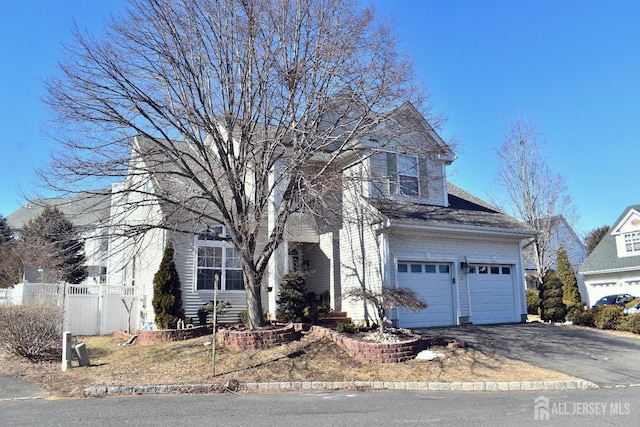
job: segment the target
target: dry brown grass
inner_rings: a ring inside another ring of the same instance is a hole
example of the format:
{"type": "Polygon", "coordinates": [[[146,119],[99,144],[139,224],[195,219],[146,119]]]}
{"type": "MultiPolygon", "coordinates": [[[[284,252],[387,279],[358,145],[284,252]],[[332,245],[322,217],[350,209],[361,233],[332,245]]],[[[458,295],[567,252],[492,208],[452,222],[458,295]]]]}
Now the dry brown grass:
{"type": "Polygon", "coordinates": [[[472,348],[458,349],[436,348],[432,350],[446,354],[444,358],[428,361],[415,360],[407,363],[391,365],[369,365],[355,361],[332,342],[312,336],[304,336],[299,340],[273,349],[237,352],[218,347],[216,355],[216,378],[212,378],[212,349],[209,336],[152,346],[122,346],[120,341],[111,336],[82,338],[89,352],[91,367],[80,368],[75,360],[72,369],[62,373],[60,360],[35,363],[16,358],[0,351],[0,371],[39,383],[55,397],[81,397],[84,388],[94,386],[225,383],[229,381],[251,382],[300,381],[430,381],[448,382],[459,381],[511,381],[572,380],[569,376],[491,354],[486,354],[472,348]]]}

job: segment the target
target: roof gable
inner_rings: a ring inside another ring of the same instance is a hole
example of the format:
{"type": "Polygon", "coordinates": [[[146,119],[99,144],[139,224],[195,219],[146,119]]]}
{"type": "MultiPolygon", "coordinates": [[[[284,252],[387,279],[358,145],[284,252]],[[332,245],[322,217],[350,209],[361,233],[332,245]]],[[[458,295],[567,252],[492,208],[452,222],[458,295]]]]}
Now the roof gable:
{"type": "Polygon", "coordinates": [[[628,207],[626,212],[618,222],[613,226],[611,234],[618,235],[624,233],[636,231],[640,230],[640,212],[636,209],[632,207],[628,207]]]}
{"type": "MultiPolygon", "coordinates": [[[[581,266],[579,272],[583,274],[592,274],[597,272],[634,269],[636,268],[640,269],[640,255],[627,256],[619,257],[616,242],[616,235],[620,235],[620,231],[615,235],[611,232],[607,233],[581,266]]],[[[622,224],[627,224],[627,220],[633,220],[634,216],[630,215],[633,211],[640,212],[640,205],[633,205],[626,208],[622,214],[614,224],[614,231],[622,229],[618,226],[622,224]]]]}

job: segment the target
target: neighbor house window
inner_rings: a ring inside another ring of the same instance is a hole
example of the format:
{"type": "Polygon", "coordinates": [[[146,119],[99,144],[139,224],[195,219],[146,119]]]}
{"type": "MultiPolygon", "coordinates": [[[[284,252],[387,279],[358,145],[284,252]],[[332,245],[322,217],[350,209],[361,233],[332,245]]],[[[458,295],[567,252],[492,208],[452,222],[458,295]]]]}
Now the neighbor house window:
{"type": "Polygon", "coordinates": [[[399,194],[411,196],[419,196],[419,180],[418,159],[414,156],[398,155],[398,164],[397,166],[398,170],[399,194]]]}
{"type": "Polygon", "coordinates": [[[640,232],[633,232],[624,234],[624,238],[625,242],[626,252],[630,253],[635,252],[640,252],[640,232]]]}
{"type": "Polygon", "coordinates": [[[196,239],[197,250],[196,271],[196,286],[197,290],[213,290],[215,282],[217,284],[217,289],[224,291],[244,290],[243,274],[239,252],[226,241],[226,234],[222,228],[214,230],[214,233],[200,233],[196,239]]]}

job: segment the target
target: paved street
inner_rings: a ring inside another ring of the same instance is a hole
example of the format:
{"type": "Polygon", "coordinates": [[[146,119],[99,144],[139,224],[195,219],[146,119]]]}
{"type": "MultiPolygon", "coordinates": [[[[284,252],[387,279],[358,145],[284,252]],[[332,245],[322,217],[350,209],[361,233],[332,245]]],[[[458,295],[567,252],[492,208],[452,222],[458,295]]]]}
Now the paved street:
{"type": "Polygon", "coordinates": [[[596,383],[601,386],[640,384],[640,338],[618,336],[595,330],[538,323],[527,323],[511,325],[479,326],[472,325],[447,328],[430,328],[417,331],[426,335],[435,335],[440,334],[459,338],[476,348],[522,361],[537,366],[557,371],[596,383]]]}
{"type": "Polygon", "coordinates": [[[636,425],[640,409],[639,388],[625,388],[564,392],[407,392],[328,392],[201,395],[154,395],[71,400],[0,401],[0,424],[13,427],[26,426],[80,426],[87,427],[179,425],[250,426],[329,426],[428,425],[449,426],[470,425],[485,426],[538,425],[563,426],[636,425]],[[539,421],[547,417],[548,421],[539,421]]]}

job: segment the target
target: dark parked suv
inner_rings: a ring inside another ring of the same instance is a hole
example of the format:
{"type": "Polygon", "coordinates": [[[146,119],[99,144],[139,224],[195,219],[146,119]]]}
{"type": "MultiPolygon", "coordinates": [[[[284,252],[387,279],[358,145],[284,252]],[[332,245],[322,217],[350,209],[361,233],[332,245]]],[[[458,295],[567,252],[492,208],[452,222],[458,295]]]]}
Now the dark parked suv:
{"type": "Polygon", "coordinates": [[[618,294],[614,295],[609,295],[602,298],[595,303],[593,307],[610,305],[614,305],[623,306],[627,303],[633,300],[635,297],[629,294],[618,294]]]}

